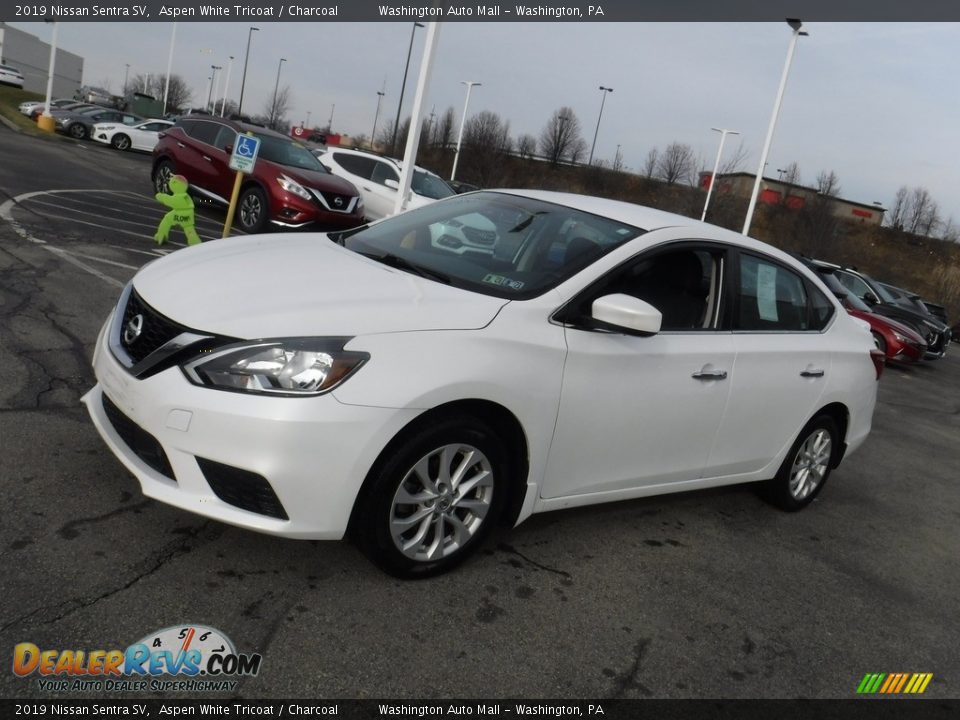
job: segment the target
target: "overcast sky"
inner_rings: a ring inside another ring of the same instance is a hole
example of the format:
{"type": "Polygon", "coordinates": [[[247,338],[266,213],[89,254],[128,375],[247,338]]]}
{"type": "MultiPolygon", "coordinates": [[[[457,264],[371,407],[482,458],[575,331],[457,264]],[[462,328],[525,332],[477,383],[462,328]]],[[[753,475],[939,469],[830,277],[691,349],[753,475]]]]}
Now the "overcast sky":
{"type": "MultiPolygon", "coordinates": [[[[512,137],[529,132],[537,137],[554,109],[570,105],[581,121],[587,143],[592,141],[601,102],[600,84],[614,89],[605,102],[595,157],[611,161],[620,143],[627,167],[639,169],[649,149],[676,141],[691,145],[708,169],[712,166],[720,139],[711,126],[740,130],[724,152],[732,152],[740,138],[750,154],[745,169],[755,173],[791,35],[786,23],[514,23],[442,24],[427,107],[440,113],[452,105],[458,124],[465,96],[464,79],[483,82],[472,94],[468,114],[490,109],[509,121],[512,137]]],[[[844,198],[889,206],[899,185],[926,186],[947,215],[960,222],[960,24],[878,23],[807,23],[796,50],[766,175],[797,161],[803,184],[813,184],[820,170],[836,171],[844,198]]],[[[325,126],[333,109],[333,131],[370,135],[379,90],[386,89],[379,124],[395,117],[412,23],[260,23],[252,41],[244,104],[246,112],[261,112],[272,95],[280,57],[286,57],[279,84],[291,86],[291,121],[325,126]]],[[[172,23],[86,23],[60,23],[59,46],[85,57],[84,82],[120,91],[127,62],[131,73],[165,73],[172,23]]],[[[235,55],[229,97],[238,97],[248,26],[240,23],[178,23],[173,70],[192,86],[194,105],[206,101],[211,64],[227,66],[229,55],[235,55]]],[[[426,31],[417,29],[403,113],[410,110],[426,31]]],[[[50,25],[10,23],[49,42],[50,25]]]]}

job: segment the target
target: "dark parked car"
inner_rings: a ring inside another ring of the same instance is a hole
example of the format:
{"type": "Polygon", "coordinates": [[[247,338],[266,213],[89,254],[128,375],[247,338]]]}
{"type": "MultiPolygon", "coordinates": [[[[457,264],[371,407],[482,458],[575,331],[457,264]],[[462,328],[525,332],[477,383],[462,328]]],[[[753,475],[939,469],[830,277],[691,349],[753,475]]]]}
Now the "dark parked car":
{"type": "Polygon", "coordinates": [[[888,361],[921,361],[927,350],[927,344],[922,336],[912,328],[889,317],[885,317],[874,312],[867,304],[844,287],[837,278],[833,268],[802,260],[812,269],[817,272],[821,279],[841,302],[849,314],[865,321],[870,325],[871,333],[878,348],[883,351],[888,361]]]}
{"type": "Polygon", "coordinates": [[[152,179],[157,192],[165,192],[171,174],[184,175],[193,192],[223,205],[228,205],[236,175],[229,167],[229,161],[238,133],[250,132],[260,140],[260,149],[253,172],[244,176],[236,212],[236,222],[245,232],[262,232],[270,223],[287,228],[347,229],[363,224],[364,211],[363,202],[356,188],[348,181],[330,174],[307,148],[286,136],[261,127],[203,115],[182,116],[173,128],[162,134],[154,152],[152,179]]]}
{"type": "Polygon", "coordinates": [[[820,265],[833,268],[837,278],[848,291],[865,302],[875,313],[898,320],[917,331],[927,343],[928,347],[925,357],[929,359],[938,359],[945,354],[951,335],[950,328],[930,315],[900,304],[880,283],[869,276],[854,269],[816,261],[820,265]]]}
{"type": "Polygon", "coordinates": [[[142,122],[144,118],[131,113],[103,108],[96,108],[91,110],[71,111],[53,114],[56,120],[56,129],[76,139],[87,139],[91,136],[95,124],[107,122],[122,123],[126,125],[132,125],[142,122]]]}
{"type": "MultiPolygon", "coordinates": [[[[77,112],[86,111],[97,109],[106,109],[92,104],[70,100],[70,101],[57,100],[51,102],[51,108],[50,112],[51,116],[55,117],[59,114],[67,113],[73,111],[77,112]]],[[[35,121],[44,109],[44,104],[40,104],[31,109],[29,115],[30,119],[35,121]]]]}

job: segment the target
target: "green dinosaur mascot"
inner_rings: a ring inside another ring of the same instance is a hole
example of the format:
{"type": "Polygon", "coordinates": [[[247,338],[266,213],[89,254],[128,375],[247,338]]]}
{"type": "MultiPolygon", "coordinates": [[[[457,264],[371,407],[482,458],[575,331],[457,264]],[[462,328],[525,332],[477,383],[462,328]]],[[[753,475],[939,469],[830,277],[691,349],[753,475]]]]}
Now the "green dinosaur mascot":
{"type": "Polygon", "coordinates": [[[171,194],[159,193],[155,195],[156,200],[171,209],[163,218],[154,237],[158,245],[166,241],[172,227],[176,225],[180,227],[185,235],[189,245],[200,244],[201,240],[194,227],[195,219],[195,213],[193,200],[187,192],[188,182],[182,175],[172,175],[167,182],[171,194]]]}

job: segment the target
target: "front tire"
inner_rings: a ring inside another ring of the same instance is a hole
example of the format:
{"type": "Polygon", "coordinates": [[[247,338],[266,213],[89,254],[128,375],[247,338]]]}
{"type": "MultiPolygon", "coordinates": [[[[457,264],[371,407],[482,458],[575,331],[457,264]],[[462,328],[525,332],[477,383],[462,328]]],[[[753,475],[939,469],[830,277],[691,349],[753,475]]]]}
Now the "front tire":
{"type": "Polygon", "coordinates": [[[361,549],[376,565],[393,576],[406,579],[425,578],[449,571],[468,558],[481,544],[495,525],[505,503],[507,491],[507,454],[502,440],[484,423],[472,417],[450,417],[420,430],[396,446],[397,452],[374,469],[371,483],[358,501],[354,537],[361,549]]]}
{"type": "Polygon", "coordinates": [[[111,144],[114,149],[122,151],[128,150],[131,145],[131,141],[129,137],[124,134],[116,134],[111,140],[111,144]]]}
{"type": "Polygon", "coordinates": [[[833,456],[839,447],[840,437],[836,423],[830,416],[820,415],[813,419],[801,432],[788,453],[775,478],[765,483],[766,497],[771,503],[788,512],[800,510],[810,504],[821,491],[830,475],[833,456]]]}
{"type": "Polygon", "coordinates": [[[68,127],[68,133],[73,139],[82,140],[87,137],[87,129],[81,122],[75,122],[68,127]]]}
{"type": "Polygon", "coordinates": [[[248,233],[259,233],[265,228],[268,218],[269,210],[266,198],[262,190],[252,185],[242,192],[238,200],[237,215],[237,222],[241,229],[248,233]]]}
{"type": "Polygon", "coordinates": [[[170,193],[169,184],[170,177],[175,174],[175,167],[171,161],[164,159],[159,162],[156,167],[153,174],[153,181],[155,192],[167,194],[170,193]]]}

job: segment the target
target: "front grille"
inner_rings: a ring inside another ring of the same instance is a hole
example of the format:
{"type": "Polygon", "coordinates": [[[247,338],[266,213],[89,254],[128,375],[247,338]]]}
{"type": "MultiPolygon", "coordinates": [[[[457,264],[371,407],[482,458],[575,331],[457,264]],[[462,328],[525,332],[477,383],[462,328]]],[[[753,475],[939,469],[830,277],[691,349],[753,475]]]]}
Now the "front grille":
{"type": "Polygon", "coordinates": [[[120,344],[136,364],[169,341],[188,329],[168,319],[153,309],[142,300],[135,291],[131,291],[123,315],[122,323],[120,327],[120,344]],[[139,315],[142,319],[141,332],[128,343],[128,338],[132,333],[128,334],[127,329],[131,320],[139,315]]]}
{"type": "Polygon", "coordinates": [[[226,503],[251,512],[287,521],[288,516],[268,481],[258,474],[203,458],[197,457],[197,462],[206,480],[217,497],[226,503]]]}
{"type": "Polygon", "coordinates": [[[154,470],[172,480],[176,479],[166,454],[159,442],[124,414],[106,395],[102,393],[102,405],[105,413],[110,423],[121,439],[136,456],[154,470]]]}
{"type": "Polygon", "coordinates": [[[462,231],[466,239],[472,243],[480,245],[492,245],[496,239],[496,235],[495,231],[487,230],[481,230],[467,226],[463,226],[462,231]]]}
{"type": "Polygon", "coordinates": [[[335,212],[347,213],[352,211],[354,206],[354,196],[311,188],[311,190],[322,206],[326,209],[335,212]]]}

